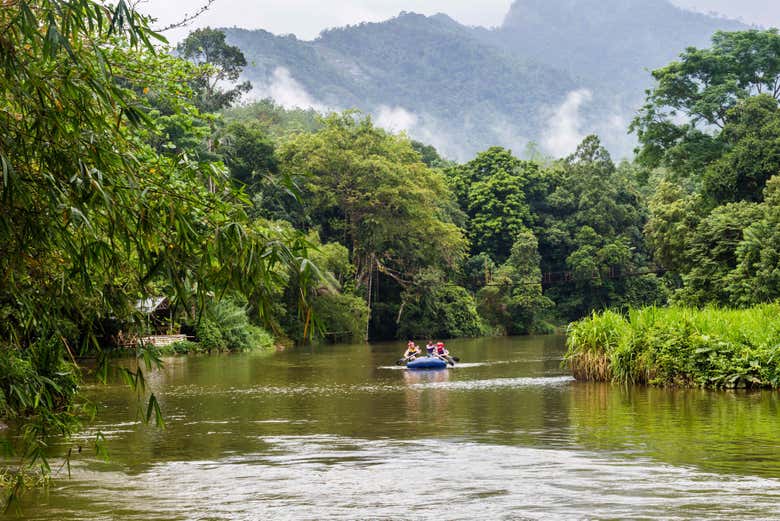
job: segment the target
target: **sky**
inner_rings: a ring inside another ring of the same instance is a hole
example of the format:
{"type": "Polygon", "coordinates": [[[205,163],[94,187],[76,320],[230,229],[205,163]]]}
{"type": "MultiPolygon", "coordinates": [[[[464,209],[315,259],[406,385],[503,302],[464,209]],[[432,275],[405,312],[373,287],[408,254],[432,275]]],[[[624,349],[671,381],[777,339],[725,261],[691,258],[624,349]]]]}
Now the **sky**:
{"type": "MultiPolygon", "coordinates": [[[[500,25],[511,4],[511,0],[392,0],[339,0],[333,3],[322,0],[215,0],[211,7],[187,28],[166,33],[167,38],[174,42],[184,37],[192,29],[203,26],[235,26],[252,29],[261,28],[276,34],[295,34],[298,38],[307,40],[315,38],[322,29],[364,22],[381,21],[397,15],[401,11],[411,11],[429,15],[442,12],[467,25],[479,25],[488,27],[500,25]]],[[[715,12],[753,24],[764,26],[780,26],[780,2],[773,0],[670,0],[679,6],[703,12],[715,12]]],[[[141,10],[159,19],[158,27],[180,20],[183,13],[193,13],[208,0],[142,0],[139,6],[141,10]]]]}

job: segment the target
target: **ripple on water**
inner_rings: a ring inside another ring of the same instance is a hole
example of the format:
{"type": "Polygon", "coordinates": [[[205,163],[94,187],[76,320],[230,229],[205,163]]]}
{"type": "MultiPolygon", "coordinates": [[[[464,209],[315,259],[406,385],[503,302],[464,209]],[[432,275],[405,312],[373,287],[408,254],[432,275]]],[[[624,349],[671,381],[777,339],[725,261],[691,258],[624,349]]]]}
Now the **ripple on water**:
{"type": "Polygon", "coordinates": [[[570,376],[503,378],[479,380],[434,381],[424,381],[427,376],[436,375],[437,371],[415,372],[416,376],[422,380],[408,383],[404,385],[395,384],[351,385],[342,384],[311,386],[256,386],[244,388],[213,389],[189,387],[169,390],[167,395],[176,396],[231,395],[304,395],[310,394],[325,395],[352,395],[357,392],[366,393],[377,393],[400,392],[412,389],[418,390],[431,389],[442,389],[462,391],[475,390],[485,390],[516,387],[551,386],[558,386],[567,385],[576,380],[570,376]]]}
{"type": "Polygon", "coordinates": [[[612,459],[583,451],[553,450],[484,444],[456,440],[430,441],[365,440],[324,435],[264,437],[269,450],[211,461],[185,461],[160,464],[132,479],[120,472],[90,473],[83,468],[74,468],[74,480],[52,494],[82,494],[95,502],[90,515],[59,510],[57,514],[69,519],[101,519],[101,513],[122,513],[122,519],[221,519],[242,520],[271,519],[580,519],[585,512],[589,518],[699,519],[776,518],[780,491],[779,480],[712,474],[644,459],[612,459]]]}
{"type": "Polygon", "coordinates": [[[553,386],[557,386],[569,384],[576,380],[570,376],[559,376],[557,377],[532,377],[504,378],[477,380],[431,382],[411,384],[409,387],[423,389],[428,388],[432,388],[454,390],[485,390],[511,387],[553,386]]]}

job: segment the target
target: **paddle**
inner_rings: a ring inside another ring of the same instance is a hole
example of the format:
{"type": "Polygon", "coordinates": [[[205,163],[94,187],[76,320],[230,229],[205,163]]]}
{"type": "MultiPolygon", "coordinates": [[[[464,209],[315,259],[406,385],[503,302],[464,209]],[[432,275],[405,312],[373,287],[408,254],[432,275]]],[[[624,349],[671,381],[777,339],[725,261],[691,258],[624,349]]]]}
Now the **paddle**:
{"type": "Polygon", "coordinates": [[[455,363],[455,362],[459,362],[461,360],[457,357],[453,357],[448,355],[443,355],[435,354],[436,357],[443,361],[444,361],[454,367],[455,363]]]}
{"type": "Polygon", "coordinates": [[[414,354],[410,356],[405,358],[402,358],[396,361],[396,365],[402,365],[411,360],[415,358],[414,354]]]}

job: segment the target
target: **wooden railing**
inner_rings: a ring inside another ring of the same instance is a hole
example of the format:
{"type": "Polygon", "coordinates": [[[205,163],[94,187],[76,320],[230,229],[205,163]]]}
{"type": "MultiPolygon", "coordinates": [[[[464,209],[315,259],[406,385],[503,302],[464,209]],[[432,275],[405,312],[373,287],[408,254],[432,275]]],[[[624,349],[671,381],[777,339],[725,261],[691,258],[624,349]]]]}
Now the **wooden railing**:
{"type": "Polygon", "coordinates": [[[184,341],[188,339],[187,335],[181,334],[177,334],[175,335],[156,335],[141,337],[140,339],[142,343],[152,345],[157,347],[170,345],[177,342],[184,341]]]}

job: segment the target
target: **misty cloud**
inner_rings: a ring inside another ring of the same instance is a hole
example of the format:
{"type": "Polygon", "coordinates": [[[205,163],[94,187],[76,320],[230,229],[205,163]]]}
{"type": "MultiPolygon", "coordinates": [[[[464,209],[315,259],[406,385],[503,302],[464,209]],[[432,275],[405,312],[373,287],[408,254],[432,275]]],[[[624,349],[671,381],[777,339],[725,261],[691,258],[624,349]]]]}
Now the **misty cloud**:
{"type": "Polygon", "coordinates": [[[625,115],[618,113],[613,114],[602,118],[603,120],[597,125],[592,133],[598,135],[604,145],[610,150],[613,160],[619,161],[623,159],[628,159],[632,157],[634,148],[636,144],[634,137],[628,134],[629,121],[625,115]]]}
{"type": "Polygon", "coordinates": [[[399,106],[391,107],[385,105],[381,105],[376,109],[375,124],[393,133],[397,133],[402,131],[411,132],[418,122],[418,117],[413,113],[399,106]]]}
{"type": "Polygon", "coordinates": [[[494,141],[496,145],[500,146],[512,151],[517,156],[521,156],[531,140],[517,132],[517,127],[511,123],[505,120],[496,120],[491,124],[490,129],[494,137],[494,141]]]}
{"type": "Polygon", "coordinates": [[[324,113],[332,111],[337,109],[333,107],[329,107],[315,100],[298,81],[294,79],[287,68],[283,67],[276,67],[267,82],[262,84],[256,84],[253,89],[247,96],[251,99],[258,99],[271,98],[280,105],[287,109],[299,108],[306,109],[310,108],[324,113]]]}
{"type": "Polygon", "coordinates": [[[415,139],[432,146],[445,157],[460,160],[466,160],[466,155],[463,151],[464,147],[457,143],[447,131],[447,126],[428,114],[417,114],[399,106],[392,107],[385,105],[380,105],[373,111],[375,124],[380,127],[390,132],[395,133],[405,132],[410,138],[415,139]]]}
{"type": "Polygon", "coordinates": [[[470,155],[465,152],[466,146],[456,140],[448,129],[448,125],[429,115],[424,115],[419,118],[415,127],[409,132],[410,136],[426,144],[433,146],[441,156],[448,159],[452,159],[463,162],[471,159],[470,155]]]}
{"type": "Polygon", "coordinates": [[[580,89],[568,93],[563,103],[555,109],[548,121],[548,125],[543,134],[542,145],[546,151],[556,157],[563,157],[575,151],[577,146],[586,135],[581,129],[582,124],[581,107],[592,100],[593,96],[591,91],[587,89],[580,89]]]}

